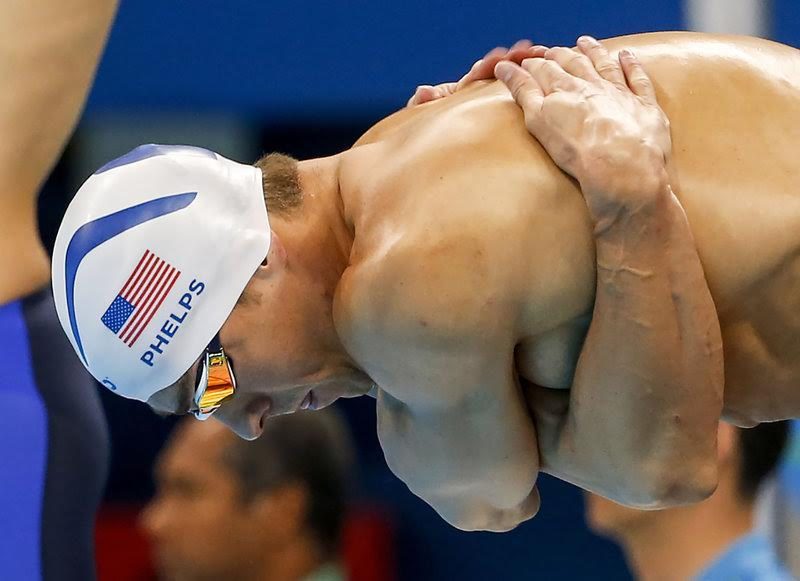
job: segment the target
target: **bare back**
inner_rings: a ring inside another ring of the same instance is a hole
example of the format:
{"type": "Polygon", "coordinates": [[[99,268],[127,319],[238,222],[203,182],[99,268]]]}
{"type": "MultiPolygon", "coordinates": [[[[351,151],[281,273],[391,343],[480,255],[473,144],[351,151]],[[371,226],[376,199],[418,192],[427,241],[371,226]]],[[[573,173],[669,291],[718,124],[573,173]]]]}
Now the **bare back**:
{"type": "MultiPolygon", "coordinates": [[[[399,112],[378,124],[341,158],[340,185],[346,213],[356,233],[350,263],[337,290],[334,317],[346,349],[379,386],[378,431],[390,468],[455,526],[501,530],[532,516],[539,504],[535,484],[540,448],[528,408],[542,388],[570,388],[593,308],[596,276],[595,249],[587,207],[575,182],[562,173],[526,130],[521,113],[502,84],[484,82],[442,100],[399,112]]],[[[671,182],[686,211],[722,326],[726,372],[724,417],[740,424],[800,416],[800,209],[800,172],[794,148],[800,137],[800,53],[787,47],[754,39],[667,32],[608,41],[610,49],[632,46],[652,77],[673,129],[671,182]]],[[[591,472],[576,480],[591,490],[591,472]]],[[[594,452],[602,457],[602,441],[594,452]]]]}
{"type": "MultiPolygon", "coordinates": [[[[351,279],[383,285],[380,318],[388,328],[404,327],[400,342],[440,333],[462,342],[476,334],[491,334],[515,351],[517,371],[527,380],[551,388],[569,387],[593,301],[594,275],[593,245],[585,205],[575,184],[561,173],[524,128],[520,112],[500,83],[484,83],[444,100],[394,114],[365,135],[348,155],[343,174],[343,194],[353,207],[357,233],[351,279]]],[[[757,39],[663,32],[608,41],[609,47],[633,46],[657,85],[660,103],[671,120],[673,137],[672,182],[689,218],[723,328],[726,365],[726,413],[740,421],[772,420],[800,414],[800,280],[800,167],[796,162],[796,145],[800,140],[800,53],[788,47],[757,39]]],[[[384,345],[371,341],[373,352],[363,353],[365,361],[381,360],[384,345]]],[[[386,373],[387,386],[404,373],[399,369],[386,373]]],[[[404,397],[429,397],[415,392],[404,397]]]]}

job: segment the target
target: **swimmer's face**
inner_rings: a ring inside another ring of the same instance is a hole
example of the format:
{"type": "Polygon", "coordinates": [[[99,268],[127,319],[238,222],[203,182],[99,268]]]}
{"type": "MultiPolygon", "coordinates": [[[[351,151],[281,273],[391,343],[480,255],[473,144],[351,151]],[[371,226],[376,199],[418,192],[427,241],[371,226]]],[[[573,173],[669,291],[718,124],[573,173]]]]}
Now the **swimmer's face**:
{"type": "MultiPolygon", "coordinates": [[[[332,299],[324,285],[317,282],[314,276],[292,266],[278,237],[274,235],[269,255],[251,279],[239,301],[220,331],[220,344],[231,361],[237,384],[236,394],[224,401],[214,416],[243,438],[254,439],[261,433],[264,419],[269,416],[293,412],[306,406],[317,409],[327,406],[340,397],[352,397],[365,394],[370,386],[341,354],[332,319],[332,299]]],[[[192,398],[197,371],[200,362],[199,358],[176,384],[154,395],[148,402],[157,412],[184,413],[193,409],[192,398]]]]}

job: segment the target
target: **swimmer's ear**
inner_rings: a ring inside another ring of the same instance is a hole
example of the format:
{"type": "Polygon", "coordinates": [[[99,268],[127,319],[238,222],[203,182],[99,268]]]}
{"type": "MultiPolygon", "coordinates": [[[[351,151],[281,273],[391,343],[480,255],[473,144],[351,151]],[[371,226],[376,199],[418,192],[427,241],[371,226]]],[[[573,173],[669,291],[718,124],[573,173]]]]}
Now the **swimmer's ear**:
{"type": "Polygon", "coordinates": [[[269,252],[259,267],[256,275],[267,275],[274,272],[278,272],[286,268],[287,256],[286,250],[279,236],[273,230],[271,233],[271,239],[269,252]]]}

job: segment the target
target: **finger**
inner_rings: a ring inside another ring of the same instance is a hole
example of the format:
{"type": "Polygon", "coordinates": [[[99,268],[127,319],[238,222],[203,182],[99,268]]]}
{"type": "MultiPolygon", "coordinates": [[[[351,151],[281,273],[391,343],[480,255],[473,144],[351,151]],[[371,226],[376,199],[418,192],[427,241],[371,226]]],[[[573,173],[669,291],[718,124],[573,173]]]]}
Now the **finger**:
{"type": "Polygon", "coordinates": [[[541,45],[534,45],[529,49],[528,56],[530,58],[536,58],[543,57],[546,52],[549,48],[549,47],[541,45]]]}
{"type": "Polygon", "coordinates": [[[576,77],[589,81],[599,80],[600,78],[592,63],[587,56],[580,52],[569,48],[561,47],[555,47],[549,49],[544,55],[545,59],[552,60],[559,64],[563,70],[576,77]]]}
{"type": "Polygon", "coordinates": [[[657,103],[655,89],[649,77],[646,73],[641,63],[633,52],[628,49],[625,49],[619,52],[619,60],[628,85],[633,93],[640,97],[649,104],[656,105],[657,103]]]}
{"type": "Polygon", "coordinates": [[[423,103],[432,100],[435,90],[433,86],[427,85],[419,85],[416,89],[414,93],[407,103],[407,107],[412,107],[423,103]]]}
{"type": "Polygon", "coordinates": [[[502,60],[507,60],[519,64],[527,58],[542,58],[548,49],[549,48],[539,45],[526,48],[512,49],[504,56],[503,55],[502,60]]]}
{"type": "Polygon", "coordinates": [[[414,94],[408,101],[407,106],[408,107],[419,105],[445,97],[451,94],[455,91],[456,83],[444,83],[436,86],[426,85],[418,86],[414,94]]]}
{"type": "Polygon", "coordinates": [[[490,51],[481,59],[475,62],[468,73],[461,78],[458,82],[459,89],[468,84],[475,81],[480,80],[490,79],[494,78],[494,67],[509,51],[504,47],[496,47],[490,51]]]}
{"type": "Polygon", "coordinates": [[[531,41],[520,41],[507,51],[502,47],[495,48],[491,51],[482,59],[476,62],[468,73],[458,81],[456,91],[473,82],[478,80],[495,79],[494,71],[497,64],[504,59],[519,64],[527,58],[536,58],[543,57],[548,48],[542,45],[526,46],[531,41]]]}
{"type": "Polygon", "coordinates": [[[559,89],[565,89],[570,90],[578,87],[580,82],[577,78],[567,73],[557,62],[550,60],[533,58],[523,61],[522,66],[536,81],[541,88],[545,96],[559,89]]]}
{"type": "Polygon", "coordinates": [[[589,36],[583,36],[578,39],[577,45],[579,50],[589,58],[598,74],[606,80],[616,85],[620,88],[628,88],[618,60],[611,58],[606,48],[595,39],[589,36]]]}
{"type": "Polygon", "coordinates": [[[514,63],[507,61],[500,61],[495,68],[495,76],[506,85],[515,101],[523,110],[527,119],[531,115],[535,115],[541,110],[544,94],[541,88],[535,79],[522,67],[514,63]]]}
{"type": "Polygon", "coordinates": [[[508,52],[511,52],[515,50],[522,49],[527,49],[533,46],[533,43],[529,40],[523,39],[518,41],[510,48],[508,52]]]}

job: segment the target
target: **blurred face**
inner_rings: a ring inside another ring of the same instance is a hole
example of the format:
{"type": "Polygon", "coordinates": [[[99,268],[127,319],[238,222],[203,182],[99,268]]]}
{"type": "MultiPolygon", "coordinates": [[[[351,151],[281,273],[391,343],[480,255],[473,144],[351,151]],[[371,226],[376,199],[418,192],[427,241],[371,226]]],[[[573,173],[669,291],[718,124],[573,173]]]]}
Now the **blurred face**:
{"type": "Polygon", "coordinates": [[[181,426],[158,462],[156,471],[157,495],[144,511],[141,523],[152,542],[158,569],[166,580],[244,579],[250,577],[249,573],[263,569],[259,561],[264,558],[264,549],[269,537],[256,511],[250,510],[248,505],[242,501],[237,483],[226,466],[221,461],[221,454],[234,436],[218,423],[211,421],[203,423],[193,420],[181,426]]]}
{"type": "Polygon", "coordinates": [[[585,493],[584,496],[586,521],[589,528],[595,532],[604,536],[611,536],[616,537],[648,521],[652,516],[654,512],[629,508],[600,496],[590,493],[585,493]]]}

